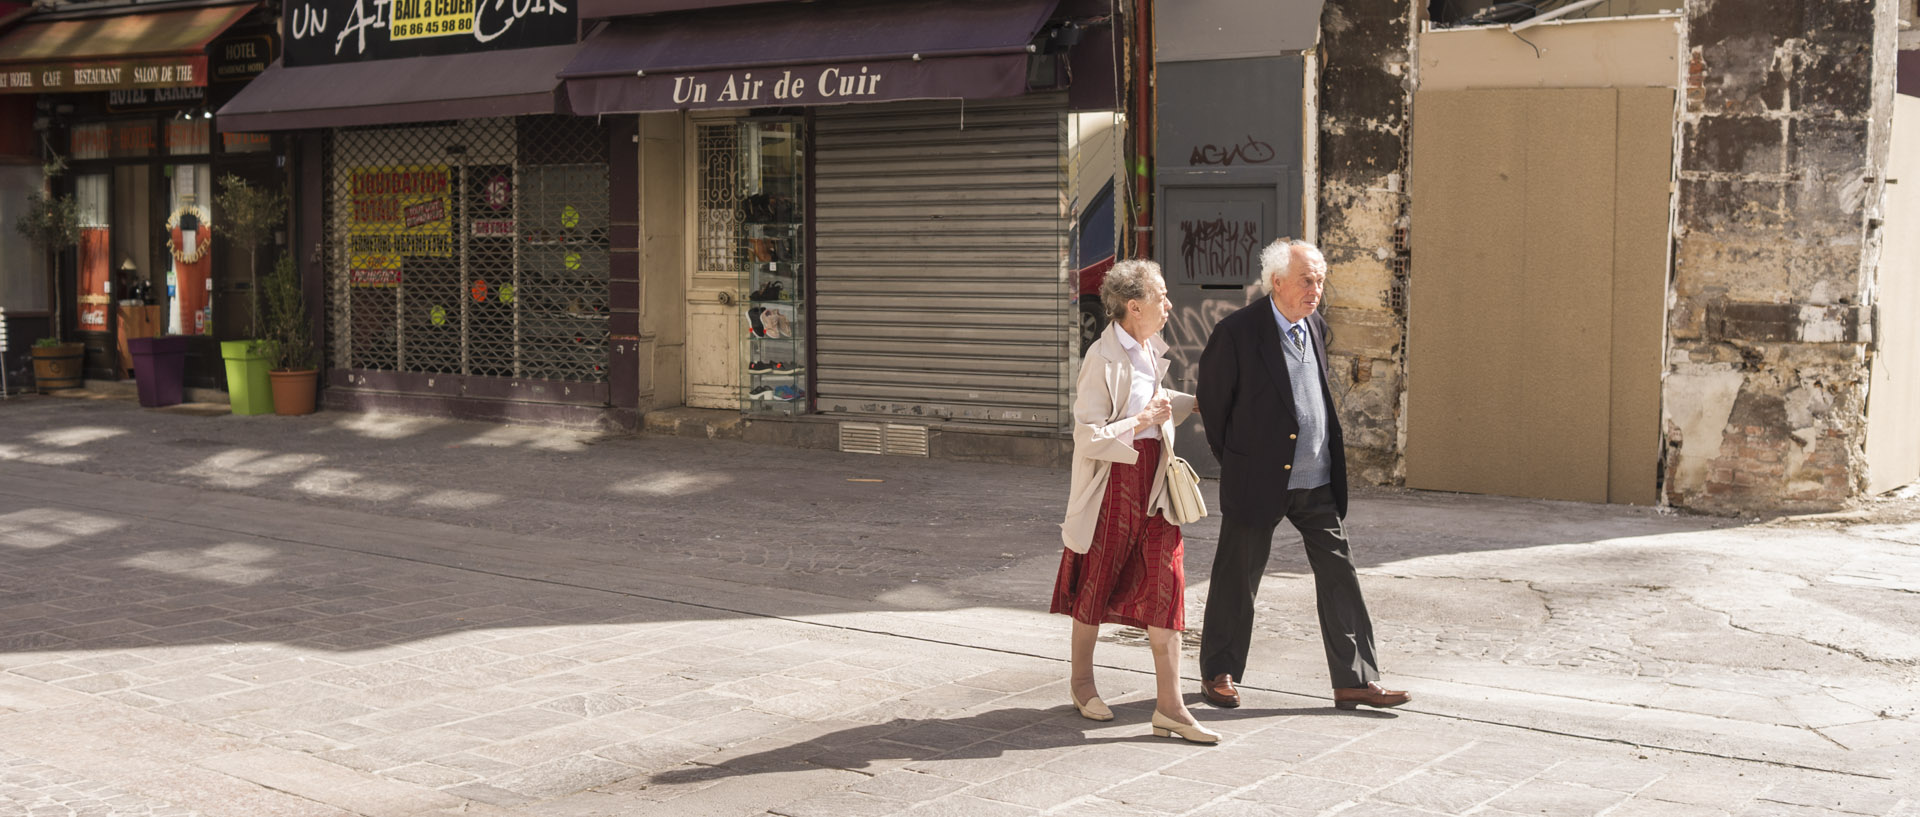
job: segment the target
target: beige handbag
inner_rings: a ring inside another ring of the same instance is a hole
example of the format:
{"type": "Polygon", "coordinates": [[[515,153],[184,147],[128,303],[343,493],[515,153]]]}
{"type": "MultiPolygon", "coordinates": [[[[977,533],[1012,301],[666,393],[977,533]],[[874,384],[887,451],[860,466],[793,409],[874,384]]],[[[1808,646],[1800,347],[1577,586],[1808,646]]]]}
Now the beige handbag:
{"type": "MultiPolygon", "coordinates": [[[[1208,510],[1199,486],[1199,476],[1184,458],[1172,454],[1169,449],[1170,458],[1166,484],[1169,506],[1167,520],[1176,525],[1188,525],[1208,516],[1208,510]]],[[[1162,439],[1169,441],[1173,439],[1173,426],[1170,421],[1162,424],[1162,439]]]]}
{"type": "Polygon", "coordinates": [[[1176,525],[1188,525],[1208,516],[1208,509],[1200,489],[1198,475],[1186,460],[1178,456],[1171,456],[1166,484],[1169,498],[1168,521],[1176,525]]]}

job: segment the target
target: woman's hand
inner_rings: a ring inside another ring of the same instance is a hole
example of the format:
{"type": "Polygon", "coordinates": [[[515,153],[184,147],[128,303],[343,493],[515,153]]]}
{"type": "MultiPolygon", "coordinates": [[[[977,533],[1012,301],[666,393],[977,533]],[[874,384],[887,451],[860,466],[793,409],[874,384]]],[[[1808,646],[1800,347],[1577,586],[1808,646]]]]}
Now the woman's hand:
{"type": "Polygon", "coordinates": [[[1135,416],[1136,430],[1141,430],[1165,422],[1171,418],[1171,401],[1163,393],[1151,399],[1144,410],[1135,416]]]}

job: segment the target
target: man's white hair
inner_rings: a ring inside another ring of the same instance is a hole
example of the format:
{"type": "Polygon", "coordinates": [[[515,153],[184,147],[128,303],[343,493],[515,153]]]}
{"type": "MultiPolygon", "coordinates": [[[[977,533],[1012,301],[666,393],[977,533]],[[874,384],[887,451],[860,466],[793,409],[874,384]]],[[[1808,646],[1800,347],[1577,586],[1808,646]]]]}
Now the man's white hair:
{"type": "Polygon", "coordinates": [[[1314,253],[1319,253],[1319,249],[1312,244],[1303,240],[1282,238],[1276,240],[1264,248],[1260,252],[1261,272],[1259,285],[1263,295],[1271,295],[1273,279],[1276,274],[1284,274],[1291,268],[1294,247],[1303,247],[1314,253]]]}

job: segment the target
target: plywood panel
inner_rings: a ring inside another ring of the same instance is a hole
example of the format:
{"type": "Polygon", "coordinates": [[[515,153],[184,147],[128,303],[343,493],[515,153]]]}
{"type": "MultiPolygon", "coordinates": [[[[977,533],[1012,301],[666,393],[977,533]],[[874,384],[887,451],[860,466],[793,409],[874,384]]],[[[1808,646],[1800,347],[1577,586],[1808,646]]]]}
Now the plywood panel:
{"type": "Polygon", "coordinates": [[[1407,479],[1412,487],[1602,502],[1652,502],[1658,451],[1658,423],[1672,98],[1670,90],[1555,89],[1422,92],[1416,96],[1412,194],[1413,269],[1410,286],[1407,479]]]}
{"type": "MultiPolygon", "coordinates": [[[[1614,139],[1617,92],[1610,90],[1525,91],[1528,107],[1526,246],[1525,274],[1515,317],[1525,332],[1521,366],[1513,373],[1525,398],[1525,415],[1515,420],[1526,447],[1510,468],[1518,479],[1501,493],[1531,492],[1540,497],[1606,502],[1609,365],[1611,340],[1614,183],[1614,139]]],[[[1490,291],[1488,303],[1497,303],[1501,293],[1490,291]]]]}
{"type": "Polygon", "coordinates": [[[1420,82],[1422,91],[1505,88],[1608,88],[1675,87],[1680,77],[1680,20],[1676,15],[1653,18],[1615,19],[1538,26],[1524,32],[1525,42],[1503,27],[1430,30],[1419,35],[1420,82]]]}
{"type": "Polygon", "coordinates": [[[1608,502],[1627,504],[1655,504],[1659,466],[1661,378],[1664,357],[1666,284],[1668,266],[1674,111],[1674,93],[1666,88],[1623,89],[1619,92],[1613,262],[1613,307],[1608,502]]]}
{"type": "Polygon", "coordinates": [[[1410,173],[1414,270],[1409,283],[1408,482],[1411,487],[1500,493],[1503,475],[1482,464],[1513,461],[1519,454],[1518,441],[1488,420],[1520,415],[1520,395],[1512,389],[1487,388],[1515,365],[1524,339],[1513,321],[1486,319],[1498,306],[1485,302],[1486,293],[1517,290],[1524,263],[1525,156],[1526,104],[1517,94],[1473,92],[1425,93],[1416,94],[1413,167],[1410,173]]]}
{"type": "Polygon", "coordinates": [[[1920,324],[1912,317],[1920,314],[1920,99],[1903,95],[1895,97],[1891,156],[1888,176],[1885,241],[1876,277],[1875,336],[1867,409],[1866,452],[1870,492],[1881,493],[1920,479],[1920,424],[1913,421],[1920,413],[1920,324]]]}

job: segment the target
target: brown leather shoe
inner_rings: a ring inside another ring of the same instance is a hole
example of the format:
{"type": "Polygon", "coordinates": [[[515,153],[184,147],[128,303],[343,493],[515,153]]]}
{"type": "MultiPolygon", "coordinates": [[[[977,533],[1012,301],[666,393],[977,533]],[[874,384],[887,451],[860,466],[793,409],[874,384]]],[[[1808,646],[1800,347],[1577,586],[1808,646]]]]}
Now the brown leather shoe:
{"type": "Polygon", "coordinates": [[[1202,694],[1204,699],[1213,706],[1223,708],[1238,708],[1241,704],[1240,694],[1234,684],[1232,675],[1223,673],[1212,678],[1202,680],[1202,694]]]}
{"type": "Polygon", "coordinates": [[[1388,708],[1398,706],[1409,702],[1412,698],[1408,692],[1386,689],[1376,682],[1370,682],[1366,688],[1347,688],[1334,690],[1334,701],[1337,708],[1343,710],[1352,710],[1361,705],[1365,705],[1378,708],[1388,708]]]}

